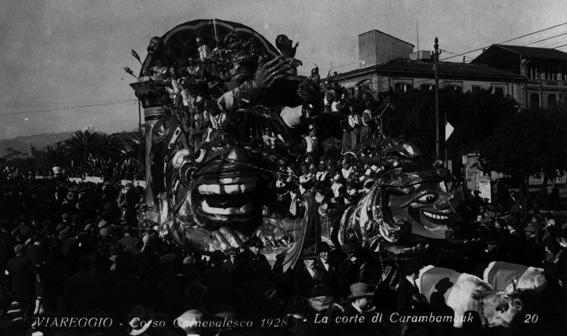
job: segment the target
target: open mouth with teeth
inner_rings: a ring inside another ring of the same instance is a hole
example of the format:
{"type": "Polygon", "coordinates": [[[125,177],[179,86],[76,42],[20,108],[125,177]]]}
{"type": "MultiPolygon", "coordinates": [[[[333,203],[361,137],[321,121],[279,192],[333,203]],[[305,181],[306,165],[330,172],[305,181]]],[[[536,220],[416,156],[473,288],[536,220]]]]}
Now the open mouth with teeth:
{"type": "Polygon", "coordinates": [[[447,229],[447,226],[452,223],[451,211],[447,210],[438,211],[434,212],[428,209],[422,209],[420,212],[421,217],[421,221],[424,225],[425,228],[431,231],[437,231],[447,229]]]}
{"type": "Polygon", "coordinates": [[[431,207],[425,207],[427,208],[415,209],[411,209],[410,213],[415,220],[420,223],[424,231],[423,234],[428,237],[436,239],[444,239],[446,233],[453,222],[453,218],[451,210],[447,209],[443,210],[435,210],[431,207]]]}
{"type": "Polygon", "coordinates": [[[446,239],[446,233],[449,231],[453,224],[455,219],[454,214],[451,209],[436,209],[432,206],[425,206],[417,207],[409,207],[409,214],[415,223],[414,222],[412,231],[413,233],[423,237],[435,239],[446,239]]]}
{"type": "Polygon", "coordinates": [[[198,177],[196,185],[191,192],[192,204],[196,214],[209,229],[217,229],[223,226],[228,226],[237,225],[241,231],[249,231],[247,223],[253,222],[259,210],[257,204],[258,174],[254,171],[236,164],[227,164],[221,165],[215,164],[214,167],[207,169],[206,173],[202,174],[198,177]]]}

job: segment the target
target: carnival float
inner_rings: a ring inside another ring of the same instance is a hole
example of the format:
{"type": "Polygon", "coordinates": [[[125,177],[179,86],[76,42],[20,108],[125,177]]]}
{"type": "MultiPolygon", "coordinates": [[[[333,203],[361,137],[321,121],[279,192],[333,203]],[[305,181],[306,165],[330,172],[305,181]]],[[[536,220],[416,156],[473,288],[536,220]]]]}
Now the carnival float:
{"type": "Polygon", "coordinates": [[[170,241],[181,246],[205,252],[221,251],[226,252],[246,245],[252,237],[261,237],[263,241],[284,241],[286,246],[265,246],[264,251],[282,272],[292,267],[306,248],[317,247],[321,238],[340,246],[354,242],[378,252],[399,257],[420,255],[437,243],[455,241],[455,224],[459,218],[456,212],[460,197],[449,170],[426,162],[414,146],[386,138],[375,148],[376,158],[385,168],[359,203],[339,211],[327,236],[321,234],[316,203],[311,193],[303,193],[304,215],[300,218],[281,218],[263,213],[263,208],[274,198],[273,185],[279,175],[292,173],[280,168],[303,154],[297,152],[301,134],[311,124],[329,125],[329,119],[322,113],[323,93],[318,79],[298,75],[298,68],[303,63],[295,58],[297,45],[284,34],[277,36],[275,47],[259,33],[239,23],[214,19],[191,21],[173,28],[162,36],[151,38],[137,82],[130,84],[143,107],[146,144],[146,209],[145,218],[158,223],[162,234],[170,241]]]}

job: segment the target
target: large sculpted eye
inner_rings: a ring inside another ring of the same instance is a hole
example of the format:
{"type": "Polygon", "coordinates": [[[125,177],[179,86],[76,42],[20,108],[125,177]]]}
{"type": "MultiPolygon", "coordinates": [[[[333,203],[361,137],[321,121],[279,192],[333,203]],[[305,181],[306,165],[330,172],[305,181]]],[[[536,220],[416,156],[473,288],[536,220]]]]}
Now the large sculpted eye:
{"type": "Polygon", "coordinates": [[[200,149],[199,151],[195,153],[194,160],[196,163],[200,163],[204,160],[206,152],[206,150],[204,149],[200,149]]]}
{"type": "Polygon", "coordinates": [[[437,195],[429,193],[424,195],[423,195],[417,199],[419,202],[424,203],[431,203],[435,201],[437,197],[437,195]]]}

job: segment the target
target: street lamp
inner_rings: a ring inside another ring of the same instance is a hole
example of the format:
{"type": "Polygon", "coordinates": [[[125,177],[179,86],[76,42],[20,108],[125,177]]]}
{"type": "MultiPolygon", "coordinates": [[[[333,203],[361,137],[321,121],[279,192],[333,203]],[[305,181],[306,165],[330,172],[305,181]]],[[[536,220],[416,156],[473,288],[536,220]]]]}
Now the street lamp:
{"type": "Polygon", "coordinates": [[[439,56],[439,50],[438,39],[439,38],[435,37],[434,44],[434,64],[435,86],[435,116],[436,138],[436,145],[435,150],[436,148],[435,155],[436,161],[440,161],[440,145],[441,139],[440,141],[439,116],[439,76],[438,72],[439,56]]]}

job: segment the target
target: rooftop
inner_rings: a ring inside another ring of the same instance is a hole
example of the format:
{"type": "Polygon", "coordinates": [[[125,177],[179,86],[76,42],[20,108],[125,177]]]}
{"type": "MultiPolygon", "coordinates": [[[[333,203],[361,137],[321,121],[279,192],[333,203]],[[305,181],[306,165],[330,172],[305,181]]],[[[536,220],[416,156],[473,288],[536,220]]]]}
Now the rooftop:
{"type": "MultiPolygon", "coordinates": [[[[335,78],[340,79],[352,77],[363,74],[374,72],[387,75],[401,75],[425,77],[433,77],[434,73],[433,62],[427,61],[417,61],[399,58],[388,62],[363,68],[362,68],[339,74],[335,78]]],[[[467,78],[468,79],[481,78],[504,79],[513,81],[516,80],[522,80],[525,78],[510,72],[497,69],[485,65],[477,64],[449,62],[439,62],[439,77],[467,78]]]]}
{"type": "Polygon", "coordinates": [[[548,48],[542,48],[521,46],[507,45],[501,45],[497,44],[493,46],[512,51],[521,55],[525,57],[534,58],[546,59],[563,60],[567,60],[567,53],[561,51],[556,49],[548,48]]]}

